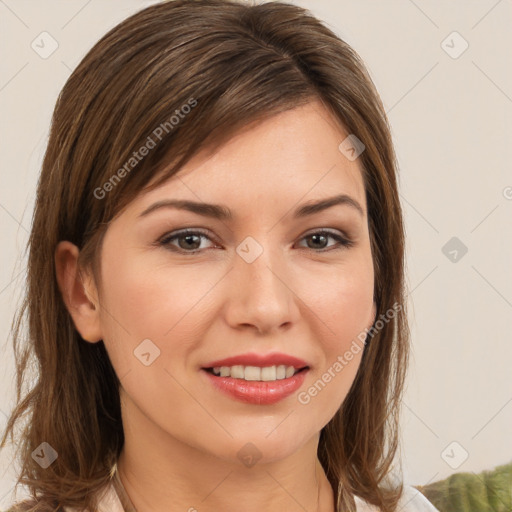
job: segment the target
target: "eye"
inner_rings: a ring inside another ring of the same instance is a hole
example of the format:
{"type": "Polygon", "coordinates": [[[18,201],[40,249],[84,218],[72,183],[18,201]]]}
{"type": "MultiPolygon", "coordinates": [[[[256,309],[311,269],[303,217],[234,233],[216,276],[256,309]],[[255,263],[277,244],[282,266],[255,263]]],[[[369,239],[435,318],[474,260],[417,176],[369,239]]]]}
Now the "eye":
{"type": "Polygon", "coordinates": [[[182,253],[195,254],[199,253],[200,249],[199,248],[201,244],[201,239],[206,239],[211,240],[210,237],[201,231],[195,230],[184,230],[179,232],[166,235],[159,240],[157,244],[167,247],[171,250],[182,253]],[[178,241],[178,247],[171,242],[178,241]]]}
{"type": "MultiPolygon", "coordinates": [[[[202,239],[212,240],[207,234],[196,229],[189,229],[165,235],[157,241],[157,245],[163,246],[178,253],[192,255],[198,254],[205,248],[201,248],[201,243],[202,239]],[[175,240],[179,243],[174,244],[175,240]]],[[[301,238],[301,240],[311,240],[313,244],[307,244],[307,249],[311,249],[316,252],[322,252],[351,247],[354,243],[338,233],[323,229],[317,232],[313,232],[301,238]],[[329,238],[338,242],[326,248],[325,244],[329,238]]]]}
{"type": "Polygon", "coordinates": [[[313,244],[308,244],[308,248],[315,250],[317,252],[322,252],[339,249],[348,248],[353,246],[353,242],[336,232],[332,232],[328,230],[320,230],[322,231],[313,232],[309,234],[302,238],[302,240],[311,240],[313,244]],[[324,245],[329,238],[336,240],[337,244],[334,244],[330,246],[326,246],[324,245]],[[319,244],[323,247],[318,247],[319,244]]]}

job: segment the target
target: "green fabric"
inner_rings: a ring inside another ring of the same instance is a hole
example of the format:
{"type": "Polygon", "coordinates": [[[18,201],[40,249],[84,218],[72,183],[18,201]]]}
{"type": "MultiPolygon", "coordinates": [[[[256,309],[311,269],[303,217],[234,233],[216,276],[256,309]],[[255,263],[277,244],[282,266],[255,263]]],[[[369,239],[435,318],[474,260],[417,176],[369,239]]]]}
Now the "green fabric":
{"type": "Polygon", "coordinates": [[[480,473],[457,473],[443,480],[424,486],[415,486],[418,490],[424,494],[440,512],[512,512],[512,463],[509,464],[497,467],[490,471],[484,471],[480,473]]]}

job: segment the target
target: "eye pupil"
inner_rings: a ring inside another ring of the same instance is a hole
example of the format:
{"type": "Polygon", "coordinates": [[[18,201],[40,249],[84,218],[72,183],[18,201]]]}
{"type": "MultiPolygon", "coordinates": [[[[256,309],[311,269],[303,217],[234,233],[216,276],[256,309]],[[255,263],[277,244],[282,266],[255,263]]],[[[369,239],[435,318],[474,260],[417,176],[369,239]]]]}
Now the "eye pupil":
{"type": "MultiPolygon", "coordinates": [[[[317,241],[321,240],[321,242],[325,242],[327,238],[325,235],[321,234],[314,234],[309,237],[309,238],[313,240],[317,241]]],[[[313,248],[315,248],[314,246],[313,248]]]]}
{"type": "MultiPolygon", "coordinates": [[[[179,240],[187,240],[187,243],[191,241],[191,239],[195,238],[196,240],[194,247],[192,247],[189,245],[187,245],[181,248],[188,249],[194,249],[200,246],[200,237],[196,235],[192,234],[188,234],[186,235],[182,235],[179,240]]],[[[182,246],[181,242],[179,246],[182,246]]],[[[191,243],[194,244],[193,240],[191,243]]]]}

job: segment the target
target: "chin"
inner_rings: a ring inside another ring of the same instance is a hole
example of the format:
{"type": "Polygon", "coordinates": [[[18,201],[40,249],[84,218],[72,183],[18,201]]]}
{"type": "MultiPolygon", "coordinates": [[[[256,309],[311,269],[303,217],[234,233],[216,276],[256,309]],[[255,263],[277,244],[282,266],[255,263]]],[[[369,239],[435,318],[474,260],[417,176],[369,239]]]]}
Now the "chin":
{"type": "Polygon", "coordinates": [[[285,429],[283,425],[279,433],[279,427],[269,434],[267,430],[263,434],[261,431],[247,432],[246,435],[238,435],[234,440],[230,439],[226,443],[230,445],[223,454],[229,453],[229,461],[234,462],[241,463],[247,467],[251,467],[256,463],[259,465],[271,463],[286,459],[298,451],[309,441],[311,436],[306,436],[306,432],[300,433],[295,430],[285,429]]]}

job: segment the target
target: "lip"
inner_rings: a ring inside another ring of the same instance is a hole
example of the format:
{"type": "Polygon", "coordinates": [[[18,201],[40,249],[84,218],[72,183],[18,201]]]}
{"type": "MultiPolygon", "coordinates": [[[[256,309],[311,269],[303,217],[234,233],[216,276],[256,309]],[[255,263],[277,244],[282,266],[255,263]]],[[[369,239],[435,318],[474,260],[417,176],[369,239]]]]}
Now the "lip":
{"type": "Polygon", "coordinates": [[[206,376],[215,389],[236,400],[246,403],[258,405],[269,405],[274,404],[286,398],[298,390],[303,383],[306,375],[310,369],[305,369],[289,378],[282,379],[274,381],[247,381],[243,379],[216,376],[203,368],[200,373],[206,376]]]}
{"type": "Polygon", "coordinates": [[[242,355],[233,356],[223,359],[212,361],[204,365],[202,368],[209,368],[225,366],[232,366],[237,365],[262,367],[277,366],[281,365],[292,366],[296,369],[301,369],[310,365],[302,359],[282,353],[261,354],[253,353],[240,354],[242,355]]]}

